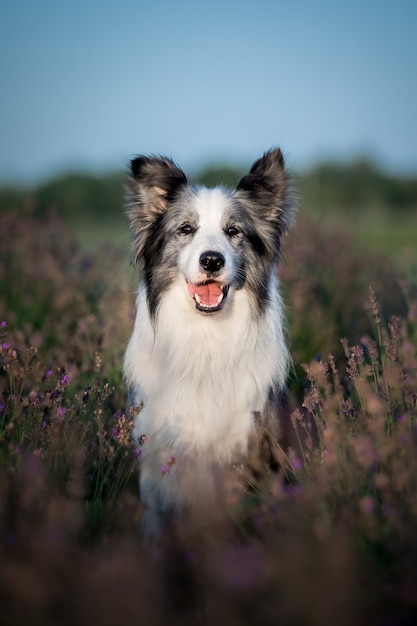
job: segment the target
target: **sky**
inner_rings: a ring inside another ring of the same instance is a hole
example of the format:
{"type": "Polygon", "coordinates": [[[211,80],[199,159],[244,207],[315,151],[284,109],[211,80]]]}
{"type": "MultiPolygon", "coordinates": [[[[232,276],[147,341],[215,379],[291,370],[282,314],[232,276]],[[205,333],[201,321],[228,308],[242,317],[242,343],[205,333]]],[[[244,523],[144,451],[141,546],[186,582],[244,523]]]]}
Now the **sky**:
{"type": "Polygon", "coordinates": [[[417,0],[256,0],[147,0],[70,0],[15,0],[2,4],[0,28],[0,182],[35,182],[69,169],[123,170],[134,155],[146,153],[170,156],[189,173],[215,162],[241,166],[251,163],[270,147],[280,146],[291,168],[302,171],[325,159],[343,161],[366,155],[388,171],[417,174],[417,0]]]}

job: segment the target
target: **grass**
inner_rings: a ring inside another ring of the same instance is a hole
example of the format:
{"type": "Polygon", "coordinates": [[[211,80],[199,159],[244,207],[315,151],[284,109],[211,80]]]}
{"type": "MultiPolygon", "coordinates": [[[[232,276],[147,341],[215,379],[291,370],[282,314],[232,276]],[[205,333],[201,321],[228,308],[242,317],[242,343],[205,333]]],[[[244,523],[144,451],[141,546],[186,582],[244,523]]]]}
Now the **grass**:
{"type": "Polygon", "coordinates": [[[417,432],[417,303],[413,288],[386,256],[357,249],[349,237],[302,217],[287,243],[281,275],[288,311],[294,366],[292,427],[300,445],[284,457],[280,473],[268,475],[229,512],[237,524],[236,533],[197,543],[187,535],[181,544],[169,543],[167,555],[155,559],[142,544],[137,528],[143,511],[137,497],[136,465],[138,453],[130,441],[131,418],[123,412],[126,399],[121,370],[123,353],[133,322],[134,277],[126,262],[126,252],[88,237],[83,245],[56,216],[36,219],[29,212],[0,216],[0,594],[3,620],[9,624],[148,624],[260,624],[264,625],[369,624],[413,624],[416,617],[417,432]]]}
{"type": "Polygon", "coordinates": [[[349,234],[352,248],[358,252],[365,251],[386,256],[399,270],[404,272],[410,281],[416,284],[416,266],[415,251],[417,247],[417,215],[412,211],[405,213],[382,207],[377,209],[367,210],[357,214],[348,211],[344,212],[337,211],[333,214],[328,211],[323,213],[315,212],[310,214],[314,220],[320,222],[329,234],[343,231],[349,234]]]}

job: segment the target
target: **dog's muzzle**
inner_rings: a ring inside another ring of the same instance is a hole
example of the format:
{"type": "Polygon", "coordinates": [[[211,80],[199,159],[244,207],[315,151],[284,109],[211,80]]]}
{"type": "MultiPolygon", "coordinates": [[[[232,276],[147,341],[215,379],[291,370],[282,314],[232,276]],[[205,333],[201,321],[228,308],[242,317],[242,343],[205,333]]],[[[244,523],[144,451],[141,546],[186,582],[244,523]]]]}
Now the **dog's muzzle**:
{"type": "Polygon", "coordinates": [[[206,313],[211,313],[221,310],[229,290],[229,285],[221,282],[220,277],[226,263],[226,260],[223,254],[217,251],[207,250],[199,256],[199,264],[202,274],[206,276],[206,280],[198,283],[192,283],[187,280],[187,285],[189,294],[194,301],[197,310],[206,313]]]}

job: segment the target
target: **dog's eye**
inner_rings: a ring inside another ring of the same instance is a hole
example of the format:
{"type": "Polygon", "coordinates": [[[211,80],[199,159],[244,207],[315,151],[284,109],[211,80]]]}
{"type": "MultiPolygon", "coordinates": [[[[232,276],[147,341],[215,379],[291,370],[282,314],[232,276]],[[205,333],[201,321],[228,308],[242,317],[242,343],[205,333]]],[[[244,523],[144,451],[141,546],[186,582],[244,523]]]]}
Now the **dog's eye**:
{"type": "Polygon", "coordinates": [[[230,226],[226,229],[225,234],[229,237],[234,237],[240,233],[240,230],[235,226],[230,226]]]}
{"type": "Polygon", "coordinates": [[[186,223],[187,224],[183,224],[180,228],[179,231],[181,234],[188,235],[192,234],[196,231],[195,230],[190,224],[186,223]]]}

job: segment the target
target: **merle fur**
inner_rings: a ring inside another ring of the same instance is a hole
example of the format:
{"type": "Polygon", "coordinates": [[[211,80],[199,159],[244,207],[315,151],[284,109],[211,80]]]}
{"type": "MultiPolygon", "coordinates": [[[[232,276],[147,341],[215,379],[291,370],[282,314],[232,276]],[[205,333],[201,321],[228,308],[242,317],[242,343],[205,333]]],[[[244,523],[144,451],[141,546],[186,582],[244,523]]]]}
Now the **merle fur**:
{"type": "MultiPolygon", "coordinates": [[[[151,316],[154,320],[162,294],[170,286],[177,274],[177,256],[180,248],[186,241],[177,234],[182,223],[188,222],[197,230],[198,224],[192,210],[192,199],[199,189],[188,184],[187,178],[180,168],[169,158],[160,157],[138,156],[131,161],[131,175],[127,182],[127,210],[134,236],[133,260],[138,264],[146,285],[147,299],[151,316]]],[[[235,289],[247,288],[252,294],[256,303],[257,314],[265,309],[268,303],[268,282],[271,266],[279,261],[281,239],[291,224],[293,199],[291,181],[285,169],[284,159],[280,149],[268,151],[254,163],[248,174],[240,180],[235,190],[224,190],[230,197],[231,214],[225,217],[224,230],[230,225],[237,225],[242,234],[231,238],[232,245],[241,252],[239,271],[234,285],[235,289]]]]}

